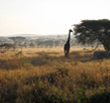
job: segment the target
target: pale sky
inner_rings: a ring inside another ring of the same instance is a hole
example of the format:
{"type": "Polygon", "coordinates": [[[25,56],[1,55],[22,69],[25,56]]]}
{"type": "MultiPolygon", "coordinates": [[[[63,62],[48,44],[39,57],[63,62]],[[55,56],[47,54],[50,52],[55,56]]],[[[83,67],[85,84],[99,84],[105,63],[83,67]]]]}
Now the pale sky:
{"type": "Polygon", "coordinates": [[[1,35],[3,36],[17,34],[34,34],[39,35],[56,34],[64,34],[68,33],[68,30],[73,28],[72,25],[80,23],[81,20],[88,19],[110,19],[110,0],[0,0],[0,37],[1,35]]]}

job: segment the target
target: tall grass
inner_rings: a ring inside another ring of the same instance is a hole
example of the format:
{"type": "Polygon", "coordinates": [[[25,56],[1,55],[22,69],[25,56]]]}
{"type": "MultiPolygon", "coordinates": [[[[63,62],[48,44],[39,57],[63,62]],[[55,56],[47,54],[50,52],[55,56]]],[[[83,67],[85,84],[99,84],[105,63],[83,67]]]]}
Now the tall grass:
{"type": "Polygon", "coordinates": [[[9,59],[5,58],[0,60],[0,103],[109,103],[110,101],[110,59],[106,60],[106,59],[102,61],[96,60],[93,59],[92,55],[93,54],[89,52],[85,54],[84,52],[79,51],[75,51],[70,54],[69,58],[66,58],[59,53],[55,52],[49,54],[48,52],[35,52],[34,56],[26,56],[24,53],[24,56],[18,58],[14,57],[9,59]]]}

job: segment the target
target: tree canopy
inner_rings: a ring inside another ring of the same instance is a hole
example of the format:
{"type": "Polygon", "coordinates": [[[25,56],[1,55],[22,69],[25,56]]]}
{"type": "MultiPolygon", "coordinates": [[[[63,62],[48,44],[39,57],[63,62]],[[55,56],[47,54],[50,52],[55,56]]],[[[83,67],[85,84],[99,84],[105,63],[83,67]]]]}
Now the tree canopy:
{"type": "Polygon", "coordinates": [[[103,20],[82,20],[81,23],[74,25],[75,36],[79,43],[85,44],[88,43],[92,43],[96,41],[96,40],[100,42],[104,46],[105,50],[110,51],[110,20],[106,19],[101,19],[103,20]]]}
{"type": "Polygon", "coordinates": [[[16,42],[19,42],[25,40],[27,38],[20,36],[16,36],[18,37],[9,37],[9,39],[11,39],[16,42]]]}

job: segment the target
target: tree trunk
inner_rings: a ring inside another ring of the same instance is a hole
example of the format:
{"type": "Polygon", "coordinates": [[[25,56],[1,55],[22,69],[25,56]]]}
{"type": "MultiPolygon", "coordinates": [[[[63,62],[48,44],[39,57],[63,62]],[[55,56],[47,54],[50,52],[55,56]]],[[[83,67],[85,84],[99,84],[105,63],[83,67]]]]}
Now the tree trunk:
{"type": "Polygon", "coordinates": [[[104,43],[103,44],[104,48],[106,51],[110,51],[110,44],[104,43]]]}

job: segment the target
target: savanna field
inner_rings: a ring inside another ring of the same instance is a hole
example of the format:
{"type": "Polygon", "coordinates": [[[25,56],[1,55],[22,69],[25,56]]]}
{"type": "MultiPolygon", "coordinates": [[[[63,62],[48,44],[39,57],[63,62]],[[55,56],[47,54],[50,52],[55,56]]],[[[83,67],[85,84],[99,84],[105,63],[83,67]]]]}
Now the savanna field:
{"type": "Polygon", "coordinates": [[[64,57],[64,55],[63,48],[59,47],[54,48],[23,48],[22,51],[17,49],[16,51],[10,50],[5,53],[0,53],[0,103],[110,103],[110,59],[96,60],[93,57],[93,52],[88,50],[84,50],[81,48],[71,48],[70,52],[69,57],[64,57]]]}

